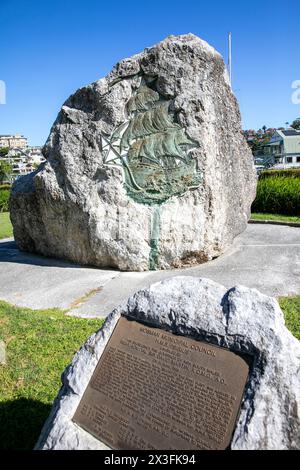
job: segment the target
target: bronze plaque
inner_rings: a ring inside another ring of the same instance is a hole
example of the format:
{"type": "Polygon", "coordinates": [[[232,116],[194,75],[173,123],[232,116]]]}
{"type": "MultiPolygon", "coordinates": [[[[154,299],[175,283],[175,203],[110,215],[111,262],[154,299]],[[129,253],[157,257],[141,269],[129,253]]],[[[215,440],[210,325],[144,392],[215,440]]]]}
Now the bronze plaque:
{"type": "Polygon", "coordinates": [[[160,329],[147,326],[121,316],[102,355],[73,418],[74,422],[80,426],[113,449],[125,450],[138,449],[182,450],[211,449],[226,449],[230,443],[250,367],[243,358],[227,349],[217,347],[208,343],[194,340],[184,336],[178,336],[160,329]]]}

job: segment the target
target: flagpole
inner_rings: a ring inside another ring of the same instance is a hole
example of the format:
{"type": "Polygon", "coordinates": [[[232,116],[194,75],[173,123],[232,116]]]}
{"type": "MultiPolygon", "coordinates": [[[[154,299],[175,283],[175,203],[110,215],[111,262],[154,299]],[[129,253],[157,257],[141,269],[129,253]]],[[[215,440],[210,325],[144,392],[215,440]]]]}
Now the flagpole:
{"type": "Polygon", "coordinates": [[[229,77],[231,87],[232,85],[232,34],[230,31],[228,39],[229,56],[228,60],[229,70],[229,77]]]}

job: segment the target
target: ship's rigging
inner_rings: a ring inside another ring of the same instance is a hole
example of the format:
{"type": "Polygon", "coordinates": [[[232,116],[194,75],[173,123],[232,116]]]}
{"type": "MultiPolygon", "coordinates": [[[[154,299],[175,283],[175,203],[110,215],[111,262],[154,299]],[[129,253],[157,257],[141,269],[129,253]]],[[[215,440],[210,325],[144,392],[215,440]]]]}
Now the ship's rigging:
{"type": "Polygon", "coordinates": [[[109,138],[103,137],[104,164],[121,164],[125,172],[125,181],[129,194],[139,202],[149,203],[154,202],[161,202],[176,194],[181,194],[188,189],[200,186],[200,175],[196,168],[196,162],[190,155],[190,150],[196,147],[195,142],[188,137],[185,130],[175,120],[174,116],[169,110],[170,102],[162,98],[159,93],[145,83],[137,91],[135,95],[131,97],[127,104],[128,120],[117,127],[109,138]]]}

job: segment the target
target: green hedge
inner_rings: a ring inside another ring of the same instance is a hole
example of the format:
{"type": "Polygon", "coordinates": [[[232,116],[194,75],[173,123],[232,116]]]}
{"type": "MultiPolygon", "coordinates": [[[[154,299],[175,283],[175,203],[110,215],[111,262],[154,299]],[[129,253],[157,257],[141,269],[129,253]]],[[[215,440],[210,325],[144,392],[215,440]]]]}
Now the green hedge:
{"type": "Polygon", "coordinates": [[[259,178],[261,179],[271,177],[296,177],[300,178],[300,168],[292,168],[294,169],[278,170],[266,170],[262,172],[261,173],[259,178]]]}
{"type": "Polygon", "coordinates": [[[274,177],[268,177],[258,178],[257,195],[252,207],[252,212],[259,212],[277,214],[296,216],[300,216],[300,178],[293,176],[277,176],[271,175],[274,177]]]}
{"type": "Polygon", "coordinates": [[[8,184],[2,184],[4,185],[0,185],[0,212],[7,212],[8,210],[8,203],[10,194],[11,186],[8,184]]]}

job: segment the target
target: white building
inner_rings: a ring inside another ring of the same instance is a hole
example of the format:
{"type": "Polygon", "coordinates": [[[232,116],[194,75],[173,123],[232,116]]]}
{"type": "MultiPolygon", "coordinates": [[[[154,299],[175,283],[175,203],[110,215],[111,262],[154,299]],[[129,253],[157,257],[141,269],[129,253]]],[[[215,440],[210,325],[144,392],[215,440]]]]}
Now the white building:
{"type": "Polygon", "coordinates": [[[28,144],[27,145],[27,140],[24,136],[19,134],[14,134],[16,135],[0,135],[0,148],[11,148],[9,149],[15,148],[26,149],[28,144]]]}
{"type": "Polygon", "coordinates": [[[292,128],[289,128],[285,130],[276,130],[271,139],[268,145],[265,146],[267,153],[275,158],[275,164],[272,168],[295,168],[300,167],[300,131],[292,128]]]}
{"type": "Polygon", "coordinates": [[[20,176],[25,175],[34,171],[45,160],[40,147],[29,147],[24,150],[17,148],[11,148],[8,152],[6,156],[2,157],[2,159],[6,159],[13,167],[12,174],[8,182],[12,182],[20,176]]]}

